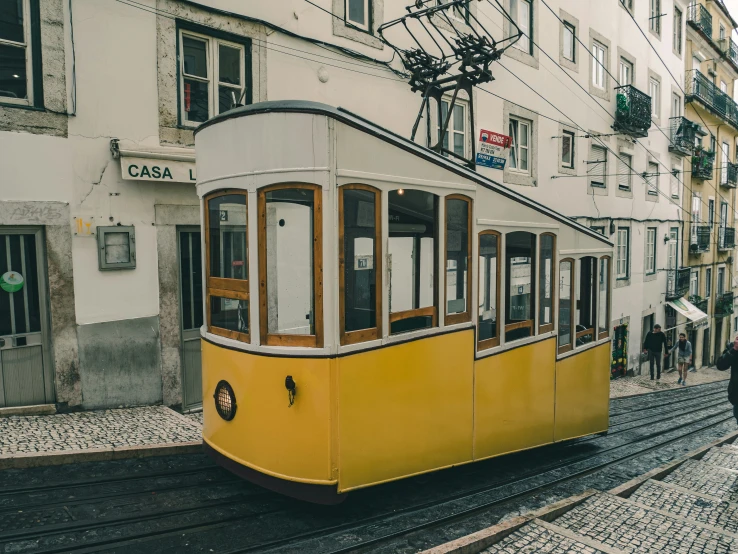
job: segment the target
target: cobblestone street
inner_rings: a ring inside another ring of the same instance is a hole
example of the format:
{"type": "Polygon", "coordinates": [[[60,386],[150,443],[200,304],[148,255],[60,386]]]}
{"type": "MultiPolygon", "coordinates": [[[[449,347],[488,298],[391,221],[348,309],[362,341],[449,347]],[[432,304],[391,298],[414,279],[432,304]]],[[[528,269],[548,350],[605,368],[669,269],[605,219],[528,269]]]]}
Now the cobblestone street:
{"type": "MultiPolygon", "coordinates": [[[[678,371],[662,373],[660,380],[650,380],[647,364],[642,367],[646,374],[633,377],[622,377],[611,381],[610,388],[610,398],[617,398],[682,387],[678,382],[679,376],[678,371]]],[[[688,372],[687,387],[719,381],[728,380],[731,372],[722,372],[713,367],[701,368],[693,372],[688,372]]]]}

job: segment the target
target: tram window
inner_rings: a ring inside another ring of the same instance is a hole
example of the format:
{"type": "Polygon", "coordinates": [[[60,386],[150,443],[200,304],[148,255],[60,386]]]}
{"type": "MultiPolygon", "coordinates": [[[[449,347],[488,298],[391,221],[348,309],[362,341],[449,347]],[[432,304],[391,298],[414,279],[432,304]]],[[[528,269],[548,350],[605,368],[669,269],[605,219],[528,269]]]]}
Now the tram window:
{"type": "Polygon", "coordinates": [[[351,344],[381,338],[381,261],[381,212],[379,208],[380,191],[364,185],[345,185],[339,189],[339,235],[340,315],[341,344],[351,344]]]}
{"type": "Polygon", "coordinates": [[[534,333],[533,329],[535,309],[534,304],[535,295],[534,276],[534,265],[536,246],[536,235],[523,231],[506,234],[506,293],[505,302],[506,310],[505,333],[505,341],[508,342],[532,336],[534,333]]]}
{"type": "Polygon", "coordinates": [[[579,271],[578,280],[576,304],[576,346],[578,347],[594,341],[594,331],[595,323],[596,303],[598,291],[595,285],[596,269],[597,258],[592,257],[585,257],[580,259],[577,263],[579,271]]]}
{"type": "Polygon", "coordinates": [[[558,331],[558,352],[563,353],[572,349],[572,318],[573,320],[572,305],[573,269],[573,259],[565,259],[560,262],[558,279],[559,285],[558,331]]]}
{"type": "Polygon", "coordinates": [[[482,231],[479,235],[479,295],[478,318],[478,350],[482,350],[499,345],[499,324],[498,320],[499,298],[499,284],[501,261],[499,253],[500,241],[499,233],[492,231],[482,231]]]}
{"type": "Polygon", "coordinates": [[[321,189],[316,185],[299,184],[270,186],[259,191],[260,303],[260,330],[262,345],[322,347],[322,235],[321,189]]]}
{"type": "Polygon", "coordinates": [[[471,242],[470,238],[471,218],[471,202],[469,198],[458,195],[446,196],[446,207],[445,211],[446,223],[446,259],[445,263],[446,269],[445,283],[446,295],[446,310],[445,321],[446,325],[470,321],[471,317],[470,302],[471,274],[469,264],[471,257],[471,242]]]}
{"type": "Polygon", "coordinates": [[[599,259],[599,270],[598,274],[599,288],[598,332],[598,339],[609,337],[609,323],[610,317],[609,313],[610,275],[610,257],[605,256],[599,259]]]}
{"type": "Polygon", "coordinates": [[[218,192],[207,198],[206,222],[207,282],[208,329],[212,333],[247,342],[250,340],[248,310],[242,307],[248,305],[249,294],[247,228],[248,230],[246,193],[238,191],[218,192]]]}
{"type": "Polygon", "coordinates": [[[547,333],[553,331],[554,327],[554,304],[555,260],[555,236],[547,233],[540,236],[539,280],[539,312],[538,333],[547,333]]]}
{"type": "Polygon", "coordinates": [[[390,285],[389,289],[390,307],[390,333],[394,334],[433,327],[437,325],[436,289],[437,247],[436,234],[437,228],[438,198],[433,194],[417,190],[399,190],[389,191],[388,200],[389,230],[389,265],[390,285]]]}

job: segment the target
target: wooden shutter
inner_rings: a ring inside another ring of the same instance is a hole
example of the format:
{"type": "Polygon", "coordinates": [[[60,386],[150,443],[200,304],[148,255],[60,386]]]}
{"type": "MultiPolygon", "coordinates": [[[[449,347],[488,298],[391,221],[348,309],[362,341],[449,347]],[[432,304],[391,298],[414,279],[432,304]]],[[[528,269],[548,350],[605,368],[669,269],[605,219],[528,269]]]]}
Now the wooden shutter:
{"type": "Polygon", "coordinates": [[[618,186],[620,190],[630,190],[631,186],[631,163],[632,157],[627,154],[620,154],[618,161],[618,167],[617,171],[618,175],[618,186]]]}
{"type": "Polygon", "coordinates": [[[605,187],[606,163],[606,151],[603,147],[595,145],[591,145],[590,152],[590,157],[588,167],[588,172],[590,176],[590,182],[592,186],[605,187]]]}

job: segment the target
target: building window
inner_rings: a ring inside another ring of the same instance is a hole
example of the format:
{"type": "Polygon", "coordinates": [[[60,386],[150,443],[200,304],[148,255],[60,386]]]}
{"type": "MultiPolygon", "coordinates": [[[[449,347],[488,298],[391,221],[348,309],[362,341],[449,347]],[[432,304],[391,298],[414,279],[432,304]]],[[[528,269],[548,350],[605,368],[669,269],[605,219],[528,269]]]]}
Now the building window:
{"type": "Polygon", "coordinates": [[[591,226],[590,228],[595,232],[600,234],[603,236],[605,236],[605,227],[603,226],[591,226]]]}
{"type": "MultiPolygon", "coordinates": [[[[466,21],[468,24],[469,18],[469,6],[463,7],[458,6],[454,8],[453,13],[454,17],[466,21]]],[[[453,0],[437,0],[437,5],[441,5],[446,4],[453,0]]]]}
{"type": "Polygon", "coordinates": [[[511,117],[509,123],[509,133],[512,139],[510,150],[510,169],[521,173],[530,174],[530,162],[529,158],[530,154],[531,122],[521,119],[511,117]]]}
{"type": "Polygon", "coordinates": [[[574,158],[575,154],[574,150],[575,140],[575,133],[568,131],[563,131],[561,153],[561,163],[563,167],[574,169],[574,158]]]}
{"type": "Polygon", "coordinates": [[[616,255],[616,279],[627,279],[629,276],[629,228],[618,228],[617,232],[616,255]]]}
{"type": "Polygon", "coordinates": [[[494,231],[481,231],[479,235],[479,279],[478,334],[478,350],[482,350],[499,345],[500,335],[498,312],[500,304],[500,275],[501,269],[500,246],[500,234],[494,231]]]}
{"type": "Polygon", "coordinates": [[[672,198],[679,198],[680,171],[676,168],[673,168],[671,173],[670,180],[670,191],[672,198]]]}
{"type": "Polygon", "coordinates": [[[728,164],[730,160],[730,147],[728,142],[723,142],[722,145],[721,175],[721,184],[723,185],[727,184],[728,178],[728,164]]]}
{"type": "Polygon", "coordinates": [[[633,0],[620,0],[620,3],[629,10],[632,10],[633,6],[633,0]]]}
{"type": "Polygon", "coordinates": [[[339,289],[340,339],[342,346],[382,338],[382,274],[380,190],[366,185],[346,185],[339,188],[339,289]]]}
{"type": "Polygon", "coordinates": [[[708,223],[711,227],[714,223],[714,216],[715,200],[713,199],[709,199],[708,202],[708,223]]]}
{"type": "Polygon", "coordinates": [[[182,31],[180,37],[181,53],[180,102],[182,123],[188,125],[197,125],[244,102],[246,91],[246,69],[247,49],[244,45],[212,38],[206,36],[182,31]]]}
{"type": "Polygon", "coordinates": [[[345,7],[345,19],[347,24],[354,26],[366,31],[370,31],[370,4],[369,0],[346,0],[345,7]]]}
{"type": "Polygon", "coordinates": [[[450,195],[445,198],[445,212],[446,222],[445,239],[446,257],[445,262],[446,270],[445,279],[446,301],[445,324],[449,325],[471,321],[471,248],[472,208],[471,198],[460,195],[450,195]]]}
{"type": "Polygon", "coordinates": [[[605,89],[605,67],[606,47],[598,42],[594,41],[592,45],[592,82],[594,86],[601,89],[605,89]]]}
{"type": "MultiPolygon", "coordinates": [[[[445,136],[443,138],[443,149],[452,152],[458,156],[463,158],[467,158],[467,142],[468,126],[467,112],[468,114],[467,104],[457,98],[449,122],[445,136]]],[[[451,103],[450,99],[442,99],[441,104],[441,113],[437,132],[440,140],[441,127],[448,116],[449,107],[451,103]]],[[[445,152],[443,156],[449,156],[445,152]]]]}
{"type": "Polygon", "coordinates": [[[632,183],[632,174],[631,170],[632,164],[632,156],[621,152],[618,159],[618,167],[617,176],[619,189],[625,191],[630,191],[632,183]]]}
{"type": "Polygon", "coordinates": [[[323,348],[322,215],[321,189],[318,185],[302,184],[281,184],[258,189],[258,204],[259,221],[258,242],[259,248],[260,328],[261,344],[266,345],[323,348]]]}
{"type": "Polygon", "coordinates": [[[659,188],[659,169],[658,164],[653,162],[648,162],[648,168],[647,177],[648,189],[647,191],[649,195],[657,195],[659,188]]]}
{"type": "Polygon", "coordinates": [[[578,347],[594,341],[595,335],[595,330],[596,304],[598,292],[595,282],[597,259],[593,257],[584,257],[577,261],[578,269],[578,280],[576,304],[576,346],[578,347]]]}
{"type": "Polygon", "coordinates": [[[724,294],[725,268],[723,267],[719,267],[717,273],[716,293],[718,297],[722,296],[724,294]]]}
{"type": "Polygon", "coordinates": [[[225,192],[213,194],[206,199],[207,209],[205,214],[206,242],[206,298],[208,330],[211,333],[250,343],[249,307],[248,237],[247,198],[246,192],[225,192]]]}
{"type": "Polygon", "coordinates": [[[533,27],[533,13],[531,0],[510,0],[510,15],[517,26],[523,34],[515,44],[515,46],[529,54],[532,54],[532,50],[531,31],[533,27]]]}
{"type": "Polygon", "coordinates": [[[653,78],[649,78],[649,93],[651,100],[652,117],[656,118],[659,117],[660,111],[660,85],[659,81],[653,78]]]}
{"type": "Polygon", "coordinates": [[[550,233],[545,233],[540,236],[539,263],[539,311],[538,334],[554,331],[554,316],[553,311],[554,303],[554,299],[553,295],[555,283],[555,251],[556,237],[550,233]]]}
{"type": "Polygon", "coordinates": [[[725,28],[721,23],[719,26],[719,39],[721,40],[725,38],[725,28]]]}
{"type": "Polygon", "coordinates": [[[682,114],[681,106],[682,108],[681,98],[678,94],[674,93],[672,96],[672,110],[671,117],[680,117],[682,114]]]}
{"type": "Polygon", "coordinates": [[[558,353],[565,353],[573,348],[572,332],[573,325],[572,320],[573,316],[572,303],[573,271],[574,259],[563,259],[559,265],[559,274],[558,278],[559,286],[558,330],[558,353]]]}
{"type": "Polygon", "coordinates": [[[607,152],[605,148],[598,145],[592,144],[590,147],[590,155],[588,163],[588,171],[591,186],[604,188],[606,186],[607,162],[607,152]]]}
{"type": "Polygon", "coordinates": [[[598,273],[599,287],[599,297],[598,301],[599,305],[598,316],[598,339],[606,338],[609,334],[610,308],[610,291],[611,287],[610,264],[611,260],[609,256],[605,256],[599,259],[599,269],[598,273]]]}
{"type": "Polygon", "coordinates": [[[631,85],[633,77],[633,64],[626,59],[621,57],[619,64],[619,85],[622,86],[631,85]]]}
{"type": "Polygon", "coordinates": [[[699,270],[693,269],[690,274],[690,296],[699,296],[699,270]]]}
{"type": "Polygon", "coordinates": [[[660,36],[661,29],[660,20],[661,22],[660,0],[650,0],[650,13],[649,24],[650,30],[660,36]]]}
{"type": "Polygon", "coordinates": [[[709,299],[711,295],[712,275],[712,268],[706,268],[705,279],[705,299],[709,299]]]}
{"type": "Polygon", "coordinates": [[[682,50],[682,12],[675,4],[674,8],[673,19],[673,50],[680,54],[682,50]]]}
{"type": "Polygon", "coordinates": [[[725,94],[727,94],[727,84],[723,81],[721,79],[720,86],[720,90],[725,94]]]}
{"type": "Polygon", "coordinates": [[[519,231],[506,234],[505,253],[505,264],[506,278],[505,301],[506,314],[505,327],[505,341],[509,342],[534,335],[535,295],[534,265],[536,246],[536,235],[527,232],[519,231]]]}
{"type": "Polygon", "coordinates": [[[388,270],[389,274],[390,334],[394,334],[435,327],[438,323],[437,300],[437,283],[438,249],[437,245],[438,213],[438,196],[419,190],[398,189],[388,192],[389,247],[388,270]]]}
{"type": "Polygon", "coordinates": [[[572,62],[576,62],[576,30],[575,26],[567,22],[563,23],[563,46],[562,46],[564,58],[572,62]]]}
{"type": "Polygon", "coordinates": [[[30,0],[13,0],[0,2],[0,102],[14,104],[28,105],[33,103],[33,74],[31,44],[30,0]]]}
{"type": "Polygon", "coordinates": [[[656,240],[657,228],[647,228],[646,237],[646,248],[645,271],[647,275],[655,274],[656,270],[656,240]]]}

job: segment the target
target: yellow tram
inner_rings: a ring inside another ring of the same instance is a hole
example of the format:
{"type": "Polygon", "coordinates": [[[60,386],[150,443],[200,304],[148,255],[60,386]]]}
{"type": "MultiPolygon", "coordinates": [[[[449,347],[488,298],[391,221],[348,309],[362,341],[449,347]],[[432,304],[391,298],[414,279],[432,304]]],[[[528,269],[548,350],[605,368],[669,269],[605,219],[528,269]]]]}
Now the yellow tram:
{"type": "Polygon", "coordinates": [[[610,344],[611,244],[603,236],[487,178],[346,111],[307,101],[262,102],[230,111],[200,126],[196,136],[198,193],[202,200],[206,309],[202,351],[205,449],[220,463],[239,475],[286,494],[322,503],[340,502],[348,491],[607,430],[610,344]]]}

